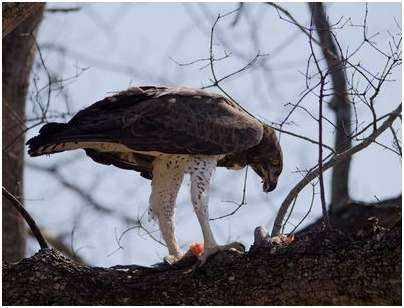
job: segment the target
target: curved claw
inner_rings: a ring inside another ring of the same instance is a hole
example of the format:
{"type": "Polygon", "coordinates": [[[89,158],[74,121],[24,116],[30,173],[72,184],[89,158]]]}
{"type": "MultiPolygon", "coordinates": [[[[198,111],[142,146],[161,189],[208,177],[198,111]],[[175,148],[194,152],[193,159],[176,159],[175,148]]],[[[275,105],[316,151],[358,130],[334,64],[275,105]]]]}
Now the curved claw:
{"type": "Polygon", "coordinates": [[[180,256],[168,255],[163,258],[164,262],[165,263],[169,265],[173,265],[174,264],[180,260],[181,260],[182,256],[180,256]]]}
{"type": "Polygon", "coordinates": [[[224,246],[229,248],[228,249],[228,250],[232,250],[236,251],[240,253],[245,253],[246,250],[244,245],[242,243],[238,242],[233,242],[227,245],[224,246]]]}
{"type": "Polygon", "coordinates": [[[177,256],[171,255],[164,257],[164,263],[168,265],[176,268],[180,268],[185,266],[189,266],[192,262],[194,264],[194,268],[200,267],[204,265],[210,257],[222,251],[232,251],[236,252],[240,254],[245,254],[245,246],[241,243],[237,242],[233,242],[226,245],[220,245],[212,247],[204,248],[203,253],[197,255],[194,251],[190,250],[184,255],[177,256]],[[197,257],[199,261],[198,265],[194,263],[197,257]]]}
{"type": "Polygon", "coordinates": [[[198,257],[199,261],[200,261],[199,266],[199,267],[204,265],[209,258],[210,257],[218,253],[219,252],[228,250],[231,251],[235,251],[241,254],[245,254],[245,247],[242,243],[236,242],[232,242],[232,243],[225,245],[220,245],[208,248],[205,248],[203,254],[198,257]]]}

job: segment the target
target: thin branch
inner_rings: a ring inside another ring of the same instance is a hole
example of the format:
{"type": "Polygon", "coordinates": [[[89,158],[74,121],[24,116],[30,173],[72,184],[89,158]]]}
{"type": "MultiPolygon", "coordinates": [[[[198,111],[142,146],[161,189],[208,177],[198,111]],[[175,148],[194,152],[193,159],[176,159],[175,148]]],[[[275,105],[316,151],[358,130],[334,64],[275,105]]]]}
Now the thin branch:
{"type": "Polygon", "coordinates": [[[10,201],[14,207],[23,217],[29,226],[33,234],[37,240],[39,244],[41,249],[45,249],[49,247],[39,228],[32,217],[31,216],[26,210],[19,200],[12,194],[3,186],[2,187],[2,195],[10,201]]]}
{"type": "MultiPolygon", "coordinates": [[[[323,133],[322,123],[323,111],[323,97],[324,83],[323,81],[320,88],[319,111],[319,123],[318,127],[319,135],[319,145],[318,150],[319,152],[318,157],[319,173],[320,195],[323,217],[326,225],[328,229],[331,229],[331,225],[327,209],[325,197],[324,183],[323,174],[323,149],[322,145],[323,133]]],[[[320,78],[324,81],[327,76],[323,76],[320,78]]]]}
{"type": "Polygon", "coordinates": [[[295,232],[298,228],[308,216],[311,212],[314,203],[315,197],[315,185],[312,184],[312,189],[313,189],[312,193],[312,197],[309,208],[305,215],[303,217],[299,222],[289,234],[294,234],[295,232]]]}
{"type": "Polygon", "coordinates": [[[52,88],[51,89],[52,83],[52,77],[45,63],[45,61],[41,51],[41,49],[38,43],[35,35],[31,33],[31,37],[33,40],[39,56],[42,65],[46,74],[48,81],[47,87],[48,91],[47,96],[47,100],[45,108],[43,109],[41,105],[40,106],[42,110],[44,120],[45,119],[46,119],[47,112],[49,108],[51,102],[51,98],[52,88]]]}
{"type": "Polygon", "coordinates": [[[288,223],[291,216],[293,212],[295,205],[297,201],[298,196],[297,194],[294,200],[288,215],[284,222],[282,227],[281,234],[284,234],[284,229],[287,223],[288,223]]]}
{"type": "Polygon", "coordinates": [[[27,162],[27,166],[40,171],[45,172],[51,173],[63,186],[77,194],[82,200],[84,200],[86,205],[91,207],[95,210],[105,215],[111,216],[112,215],[125,222],[130,225],[135,225],[139,230],[144,230],[149,237],[161,245],[166,246],[166,245],[151,234],[151,232],[144,227],[140,218],[135,219],[128,216],[115,210],[111,209],[95,200],[92,195],[89,194],[79,186],[72,183],[65,179],[58,169],[56,165],[49,167],[42,166],[27,162]]]}
{"type": "Polygon", "coordinates": [[[47,167],[27,162],[27,166],[36,170],[49,173],[53,175],[63,186],[77,194],[82,200],[84,200],[86,205],[91,207],[101,213],[108,215],[114,215],[130,224],[136,224],[139,222],[134,219],[127,216],[107,207],[96,200],[88,193],[83,189],[77,185],[74,184],[66,180],[57,168],[56,166],[47,167]]]}
{"type": "Polygon", "coordinates": [[[232,11],[223,15],[218,14],[217,18],[216,19],[211,28],[210,35],[209,56],[210,68],[213,79],[213,85],[215,86],[236,105],[249,115],[255,118],[254,116],[243,107],[239,104],[237,102],[231,95],[227,93],[227,92],[220,84],[216,75],[215,69],[214,68],[214,64],[215,60],[213,49],[213,41],[215,28],[220,19],[230,15],[239,10],[240,9],[236,9],[232,11]]]}
{"type": "MultiPolygon", "coordinates": [[[[286,21],[291,23],[299,28],[302,32],[308,36],[310,36],[308,29],[300,24],[293,16],[292,14],[281,6],[276,3],[272,2],[267,2],[268,5],[274,7],[277,11],[279,18],[286,21]],[[279,13],[279,11],[280,11],[287,16],[290,20],[288,20],[282,17],[279,13]]],[[[314,38],[313,39],[313,40],[316,44],[321,45],[319,41],[314,38]]]]}
{"type": "MultiPolygon", "coordinates": [[[[348,159],[353,155],[369,146],[379,136],[387,129],[388,129],[399,116],[401,113],[402,104],[400,103],[398,106],[382,124],[378,129],[362,142],[351,148],[334,156],[327,162],[323,166],[323,172],[332,167],[348,159]]],[[[286,214],[291,203],[294,199],[301,191],[304,187],[319,175],[320,171],[318,167],[306,174],[305,178],[295,185],[294,187],[289,193],[283,202],[276,216],[271,236],[279,235],[282,227],[282,223],[286,214]]]]}
{"type": "Polygon", "coordinates": [[[74,13],[79,11],[83,8],[79,7],[67,7],[63,8],[48,8],[44,11],[47,13],[74,13]]]}
{"type": "MultiPolygon", "coordinates": [[[[171,57],[168,58],[175,63],[177,65],[181,67],[185,66],[189,66],[200,62],[206,62],[210,61],[210,58],[202,58],[187,62],[182,63],[178,61],[171,57]]],[[[224,56],[218,58],[216,58],[213,60],[217,62],[228,58],[231,56],[231,53],[227,53],[226,50],[224,56]]],[[[206,66],[202,67],[203,68],[206,66]]]]}
{"type": "Polygon", "coordinates": [[[227,214],[214,218],[208,219],[211,221],[217,220],[220,219],[234,215],[242,206],[246,204],[246,188],[248,169],[248,165],[246,168],[244,179],[243,192],[242,199],[240,203],[236,203],[235,201],[226,201],[224,202],[229,202],[237,204],[237,207],[231,212],[227,214]]]}
{"type": "Polygon", "coordinates": [[[242,12],[244,7],[244,3],[242,2],[240,2],[237,10],[237,13],[231,25],[232,25],[234,28],[239,21],[241,16],[241,14],[242,12]]]}
{"type": "Polygon", "coordinates": [[[115,240],[117,244],[118,247],[113,251],[106,256],[109,257],[111,256],[120,250],[123,250],[125,246],[121,245],[121,241],[125,234],[129,232],[131,230],[140,228],[137,226],[131,226],[124,230],[119,237],[118,237],[116,233],[116,228],[114,231],[115,240]]]}
{"type": "MultiPolygon", "coordinates": [[[[371,127],[373,127],[373,122],[371,122],[354,135],[351,136],[352,139],[360,140],[364,140],[362,139],[358,139],[358,136],[362,134],[371,127]]],[[[388,113],[381,116],[375,121],[378,122],[383,119],[391,115],[391,113],[388,113]]]]}
{"type": "MultiPolygon", "coordinates": [[[[239,69],[222,77],[219,79],[215,78],[214,82],[210,85],[202,87],[202,89],[205,89],[216,86],[221,82],[238,74],[246,70],[250,67],[255,64],[255,63],[259,58],[264,56],[268,56],[268,54],[261,54],[258,52],[255,57],[246,64],[246,65],[239,69]]],[[[208,59],[212,62],[211,63],[214,61],[218,61],[218,59],[210,58],[212,59],[208,59]]]]}
{"type": "Polygon", "coordinates": [[[377,141],[374,141],[375,144],[385,149],[386,150],[390,151],[395,154],[399,156],[401,156],[399,151],[398,151],[395,149],[385,145],[385,144],[382,143],[377,141]]]}
{"type": "Polygon", "coordinates": [[[331,225],[327,209],[325,197],[324,181],[323,176],[323,149],[322,145],[323,141],[323,125],[322,127],[323,119],[323,105],[324,91],[324,87],[328,72],[324,74],[321,69],[317,58],[314,51],[312,41],[312,31],[310,28],[310,41],[309,41],[311,53],[315,64],[320,75],[320,82],[319,103],[318,101],[319,107],[318,132],[319,138],[318,136],[319,141],[318,152],[318,161],[320,192],[320,197],[322,209],[323,218],[327,228],[330,230],[331,229],[331,225]]]}
{"type": "MultiPolygon", "coordinates": [[[[305,136],[299,135],[295,133],[278,128],[272,125],[270,125],[273,129],[280,132],[306,141],[313,144],[318,145],[319,145],[319,142],[315,140],[309,138],[305,136]]],[[[322,146],[333,153],[335,153],[335,150],[331,147],[325,144],[322,144],[322,146]]]]}
{"type": "Polygon", "coordinates": [[[391,132],[393,136],[394,140],[393,144],[396,148],[399,153],[400,156],[402,156],[402,149],[400,143],[400,142],[395,131],[393,127],[390,127],[391,132]]]}

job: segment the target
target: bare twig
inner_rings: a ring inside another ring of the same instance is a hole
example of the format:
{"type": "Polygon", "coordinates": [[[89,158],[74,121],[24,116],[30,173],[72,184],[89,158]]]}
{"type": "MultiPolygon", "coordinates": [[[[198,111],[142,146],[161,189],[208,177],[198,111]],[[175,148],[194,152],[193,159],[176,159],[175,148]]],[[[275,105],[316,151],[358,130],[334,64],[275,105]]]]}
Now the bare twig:
{"type": "Polygon", "coordinates": [[[39,244],[41,249],[45,249],[48,248],[48,245],[40,230],[31,216],[26,210],[19,200],[12,194],[3,186],[2,187],[2,195],[10,201],[18,212],[21,214],[29,226],[33,234],[37,240],[39,244]]]}
{"type": "MultiPolygon", "coordinates": [[[[319,109],[319,123],[318,127],[319,135],[319,145],[318,149],[319,153],[318,157],[319,173],[320,195],[323,217],[326,225],[328,229],[331,229],[331,226],[329,217],[326,204],[325,195],[324,185],[323,172],[323,149],[322,145],[323,133],[322,123],[323,105],[323,97],[324,83],[323,81],[321,84],[320,90],[319,109]]],[[[326,80],[325,79],[325,76],[321,76],[322,81],[326,80]]]]}
{"type": "Polygon", "coordinates": [[[47,49],[52,51],[57,52],[67,57],[75,60],[80,59],[80,62],[85,62],[89,66],[96,67],[100,69],[129,76],[130,77],[142,75],[144,78],[148,78],[154,80],[159,83],[164,84],[169,84],[171,81],[164,76],[156,76],[152,74],[148,74],[148,71],[143,69],[138,66],[130,66],[126,64],[113,62],[97,57],[80,52],[76,51],[65,46],[61,46],[57,45],[52,42],[47,43],[41,43],[41,49],[43,50],[47,49]]]}
{"type": "Polygon", "coordinates": [[[393,144],[397,150],[400,156],[402,156],[402,149],[400,143],[400,142],[395,131],[393,127],[390,127],[391,132],[393,136],[394,140],[393,144]]]}
{"type": "MultiPolygon", "coordinates": [[[[304,136],[282,129],[275,127],[277,126],[271,125],[271,128],[282,133],[301,139],[313,144],[319,145],[319,142],[315,140],[309,138],[305,136],[304,136]]],[[[323,143],[322,146],[333,153],[335,153],[335,150],[331,147],[323,143]]]]}
{"type": "MultiPolygon", "coordinates": [[[[171,57],[168,58],[180,67],[185,66],[189,66],[197,63],[204,62],[209,62],[210,60],[210,58],[202,58],[194,60],[189,62],[185,62],[183,63],[178,61],[171,57]]],[[[225,50],[224,56],[218,58],[212,59],[217,62],[228,58],[231,56],[231,53],[227,53],[225,50]]],[[[202,67],[203,68],[206,66],[202,67]]]]}
{"type": "Polygon", "coordinates": [[[116,228],[114,231],[115,240],[118,246],[116,249],[106,256],[109,257],[111,256],[120,250],[124,249],[124,247],[125,246],[121,245],[121,241],[125,234],[129,232],[131,230],[135,229],[139,229],[139,226],[131,226],[124,230],[119,237],[118,237],[116,233],[116,228]]]}
{"type": "MultiPolygon", "coordinates": [[[[273,7],[277,10],[279,18],[286,21],[291,23],[295,25],[304,33],[308,36],[310,36],[308,29],[300,24],[293,16],[290,12],[278,4],[273,2],[267,2],[267,4],[273,7]],[[288,20],[282,17],[279,13],[279,11],[280,11],[290,19],[291,20],[288,20]]],[[[313,38],[313,41],[317,43],[317,44],[321,44],[317,40],[313,38]]]]}
{"type": "Polygon", "coordinates": [[[284,234],[284,229],[287,223],[288,223],[291,216],[293,212],[295,205],[297,201],[298,196],[297,194],[293,202],[290,210],[288,215],[285,220],[282,227],[281,234],[284,234]]]}
{"type": "Polygon", "coordinates": [[[313,48],[312,39],[312,31],[310,28],[310,38],[309,43],[312,57],[317,68],[317,70],[320,75],[320,80],[319,105],[318,133],[319,137],[318,156],[319,184],[320,184],[320,197],[322,209],[323,218],[327,228],[331,230],[331,226],[326,204],[325,195],[324,183],[323,176],[323,149],[322,145],[323,141],[323,129],[322,125],[323,121],[323,105],[324,91],[324,87],[328,72],[324,73],[320,67],[319,63],[313,48]]]}
{"type": "Polygon", "coordinates": [[[310,213],[312,209],[314,203],[315,197],[315,185],[312,184],[312,189],[313,189],[312,193],[312,197],[308,211],[306,213],[299,222],[290,233],[290,234],[294,234],[295,232],[298,228],[308,216],[310,213]]]}
{"type": "Polygon", "coordinates": [[[399,156],[401,156],[399,151],[398,151],[395,149],[380,142],[376,141],[374,141],[375,144],[381,147],[386,150],[390,151],[395,154],[399,156]]]}
{"type": "Polygon", "coordinates": [[[66,7],[64,8],[47,8],[45,11],[45,12],[50,13],[74,13],[79,11],[83,8],[79,7],[66,7]]]}
{"type": "Polygon", "coordinates": [[[244,178],[243,193],[241,202],[238,203],[234,201],[224,201],[227,202],[233,203],[237,204],[237,207],[231,212],[227,214],[214,218],[208,219],[211,221],[217,220],[220,219],[234,215],[241,207],[247,203],[246,200],[246,187],[247,181],[248,167],[247,165],[244,178]]]}
{"type": "MultiPolygon", "coordinates": [[[[241,72],[245,71],[257,62],[257,60],[261,57],[269,55],[267,54],[261,54],[258,52],[255,57],[251,60],[244,66],[241,68],[218,79],[214,75],[214,82],[210,85],[209,85],[202,87],[202,89],[206,89],[212,87],[218,86],[219,83],[236,75],[241,73],[241,72]]],[[[211,64],[213,62],[218,60],[219,59],[211,58],[209,59],[211,64]]]]}
{"type": "Polygon", "coordinates": [[[251,113],[247,111],[244,107],[237,103],[237,101],[221,86],[218,78],[217,77],[214,66],[215,59],[214,55],[213,46],[214,32],[217,25],[220,19],[230,15],[238,11],[238,9],[234,10],[222,15],[219,14],[216,19],[211,28],[210,35],[209,56],[210,68],[213,79],[213,86],[215,86],[226,96],[233,102],[239,106],[242,110],[251,116],[255,118],[251,113]]]}
{"type": "Polygon", "coordinates": [[[244,7],[244,3],[242,2],[240,2],[237,10],[237,13],[231,25],[234,27],[238,22],[239,20],[244,7]]]}
{"type": "MultiPolygon", "coordinates": [[[[352,143],[350,136],[351,132],[351,106],[347,98],[347,85],[345,73],[345,60],[341,49],[336,38],[333,34],[322,3],[309,3],[309,7],[312,15],[312,19],[318,35],[321,48],[324,55],[332,83],[333,95],[331,108],[334,109],[336,117],[336,125],[335,150],[340,153],[351,147],[352,143]]],[[[349,199],[349,191],[348,186],[349,178],[350,158],[347,158],[343,163],[333,168],[331,190],[331,210],[337,209],[345,200],[349,199]]],[[[309,38],[311,37],[311,33],[309,33],[309,38]]],[[[309,43],[312,44],[312,38],[309,43]]]]}
{"type": "MultiPolygon", "coordinates": [[[[399,105],[382,124],[378,129],[362,142],[351,148],[335,155],[327,162],[323,164],[323,172],[332,167],[344,161],[349,158],[356,153],[366,148],[379,136],[387,129],[388,129],[399,116],[401,113],[402,104],[400,103],[399,105]]],[[[318,176],[320,171],[318,167],[311,171],[298,183],[294,187],[289,193],[283,202],[276,216],[273,228],[271,235],[274,236],[279,235],[282,227],[282,223],[284,218],[291,203],[294,199],[300,192],[305,186],[318,176]]]]}
{"type": "Polygon", "coordinates": [[[112,215],[125,222],[130,225],[136,226],[139,230],[143,230],[150,238],[162,245],[165,246],[165,244],[154,236],[152,234],[143,224],[140,218],[135,219],[117,211],[109,208],[105,205],[102,204],[93,198],[93,196],[89,194],[79,186],[72,183],[66,179],[65,179],[56,166],[46,167],[27,162],[27,166],[40,171],[45,172],[51,173],[63,186],[77,194],[83,200],[84,200],[86,205],[91,207],[95,210],[103,214],[110,216],[112,215]]]}
{"type": "Polygon", "coordinates": [[[52,87],[51,89],[52,81],[52,77],[45,63],[44,57],[43,57],[41,49],[38,43],[35,35],[31,33],[31,37],[33,40],[37,50],[41,63],[45,72],[47,76],[48,82],[47,87],[48,91],[47,96],[47,101],[44,109],[42,105],[40,105],[43,114],[43,118],[46,119],[47,112],[49,108],[51,101],[51,97],[52,87]]]}

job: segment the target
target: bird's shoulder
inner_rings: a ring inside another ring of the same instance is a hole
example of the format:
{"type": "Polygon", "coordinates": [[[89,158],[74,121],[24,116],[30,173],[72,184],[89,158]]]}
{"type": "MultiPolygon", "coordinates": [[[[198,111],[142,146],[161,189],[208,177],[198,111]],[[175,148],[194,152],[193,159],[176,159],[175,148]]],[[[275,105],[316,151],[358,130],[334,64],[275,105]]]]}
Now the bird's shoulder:
{"type": "Polygon", "coordinates": [[[217,93],[195,88],[180,86],[173,87],[165,86],[139,86],[137,87],[131,87],[125,90],[116,92],[111,95],[106,97],[101,100],[96,102],[79,112],[80,116],[99,111],[113,111],[117,109],[128,108],[143,102],[158,104],[174,103],[181,104],[197,100],[201,105],[210,104],[224,104],[229,108],[242,112],[244,111],[234,102],[217,93]],[[175,98],[171,100],[170,98],[175,98]]]}

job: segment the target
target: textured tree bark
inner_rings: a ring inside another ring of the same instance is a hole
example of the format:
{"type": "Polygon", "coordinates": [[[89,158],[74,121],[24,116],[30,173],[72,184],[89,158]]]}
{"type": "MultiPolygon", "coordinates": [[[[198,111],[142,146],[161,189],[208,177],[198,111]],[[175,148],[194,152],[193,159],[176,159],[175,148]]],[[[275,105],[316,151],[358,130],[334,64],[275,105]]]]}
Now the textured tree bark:
{"type": "MultiPolygon", "coordinates": [[[[347,94],[347,84],[345,74],[345,68],[335,42],[330,32],[330,25],[329,25],[323,3],[319,2],[310,2],[309,6],[320,42],[323,47],[322,50],[329,70],[333,85],[334,95],[329,106],[334,110],[336,117],[336,126],[335,149],[338,152],[342,152],[350,148],[352,144],[350,136],[351,132],[351,108],[347,94]]],[[[336,211],[350,199],[349,194],[349,173],[351,158],[348,159],[333,167],[332,176],[330,211],[336,211]]]]}
{"type": "MultiPolygon", "coordinates": [[[[353,216],[356,221],[354,230],[350,227],[324,232],[320,231],[322,224],[318,223],[297,236],[296,240],[287,246],[254,247],[245,255],[227,253],[217,254],[204,267],[194,270],[188,267],[180,269],[132,267],[118,269],[108,268],[92,268],[68,259],[56,251],[47,249],[39,252],[34,256],[23,260],[16,264],[3,264],[3,305],[178,305],[182,304],[195,305],[327,305],[335,304],[344,305],[401,305],[401,207],[394,203],[393,206],[375,208],[369,214],[378,218],[369,220],[368,210],[359,205],[353,216]],[[380,208],[382,215],[377,215],[380,208]]],[[[342,221],[349,216],[355,205],[351,205],[344,210],[342,221]]]]}
{"type": "Polygon", "coordinates": [[[7,2],[2,4],[2,23],[3,29],[2,38],[3,38],[13,31],[16,28],[27,18],[30,16],[42,15],[44,5],[45,4],[41,3],[7,2]]]}
{"type": "MultiPolygon", "coordinates": [[[[2,172],[3,186],[15,196],[22,196],[23,192],[22,179],[23,181],[24,136],[23,132],[25,127],[25,101],[29,77],[34,55],[34,43],[32,37],[23,34],[35,32],[42,16],[44,4],[36,5],[36,9],[27,10],[34,14],[30,16],[20,3],[9,3],[2,8],[8,13],[3,18],[3,23],[15,25],[14,30],[5,37],[3,32],[3,83],[2,88],[3,94],[2,115],[3,127],[2,136],[3,144],[2,172]]],[[[22,258],[25,253],[25,229],[20,217],[8,200],[3,197],[2,220],[3,260],[16,261],[22,258]]]]}

